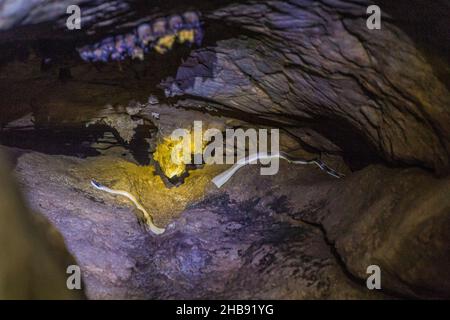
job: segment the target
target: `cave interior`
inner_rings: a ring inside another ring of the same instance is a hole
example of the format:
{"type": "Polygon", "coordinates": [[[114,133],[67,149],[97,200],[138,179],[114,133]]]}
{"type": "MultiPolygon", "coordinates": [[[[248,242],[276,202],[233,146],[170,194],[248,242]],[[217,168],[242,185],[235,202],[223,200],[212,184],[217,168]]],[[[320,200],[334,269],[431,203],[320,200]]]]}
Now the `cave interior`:
{"type": "Polygon", "coordinates": [[[450,289],[450,1],[282,0],[188,0],[60,0],[0,0],[0,206],[0,298],[177,299],[450,299],[450,289]],[[209,130],[224,135],[229,132],[269,132],[271,155],[268,160],[277,162],[276,174],[262,174],[262,157],[223,178],[239,159],[239,154],[251,155],[252,143],[261,152],[261,134],[240,148],[223,141],[195,139],[209,130]],[[213,142],[231,152],[233,163],[211,163],[200,156],[213,142]],[[188,134],[188,163],[174,163],[173,153],[181,150],[181,142],[170,135],[178,129],[188,134]],[[66,290],[67,266],[80,266],[83,290],[66,290]],[[381,9],[380,28],[369,28],[368,7],[375,4],[381,9]],[[381,270],[381,288],[368,288],[371,265],[381,270]],[[79,21],[72,18],[80,8],[79,21]]]}

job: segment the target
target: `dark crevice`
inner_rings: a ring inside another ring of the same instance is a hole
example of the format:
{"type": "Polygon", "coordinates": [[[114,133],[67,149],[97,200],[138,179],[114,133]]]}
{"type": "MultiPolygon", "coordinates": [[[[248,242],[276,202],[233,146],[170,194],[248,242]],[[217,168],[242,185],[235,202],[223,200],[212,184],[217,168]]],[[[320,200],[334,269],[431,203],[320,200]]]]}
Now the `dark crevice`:
{"type": "Polygon", "coordinates": [[[83,158],[100,155],[99,151],[90,145],[101,140],[105,132],[111,132],[110,128],[106,126],[101,126],[97,125],[88,128],[82,127],[82,130],[78,127],[66,128],[68,127],[45,127],[28,130],[4,130],[0,132],[0,143],[6,146],[28,150],[32,150],[48,154],[73,156],[83,158]]]}

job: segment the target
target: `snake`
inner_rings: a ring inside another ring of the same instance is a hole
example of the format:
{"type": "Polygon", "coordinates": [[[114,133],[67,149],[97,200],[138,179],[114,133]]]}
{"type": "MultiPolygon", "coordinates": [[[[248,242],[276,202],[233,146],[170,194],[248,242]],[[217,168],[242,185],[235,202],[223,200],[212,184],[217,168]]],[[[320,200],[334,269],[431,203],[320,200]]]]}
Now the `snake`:
{"type": "Polygon", "coordinates": [[[261,152],[259,153],[255,153],[247,157],[239,159],[231,168],[223,172],[212,179],[212,182],[219,188],[224,184],[242,167],[259,159],[265,159],[280,158],[288,161],[288,163],[309,165],[310,164],[318,166],[322,170],[328,174],[336,178],[340,178],[344,176],[344,175],[334,170],[327,165],[321,160],[316,158],[316,159],[307,160],[303,159],[295,158],[288,154],[284,152],[278,152],[269,154],[261,152]]]}
{"type": "Polygon", "coordinates": [[[136,207],[138,209],[143,213],[146,220],[146,223],[151,231],[155,234],[159,235],[165,232],[165,228],[160,228],[154,225],[152,216],[148,212],[137,200],[132,194],[126,191],[122,190],[117,190],[109,188],[98,182],[94,180],[91,180],[91,184],[94,188],[111,194],[124,196],[132,202],[136,207]]]}

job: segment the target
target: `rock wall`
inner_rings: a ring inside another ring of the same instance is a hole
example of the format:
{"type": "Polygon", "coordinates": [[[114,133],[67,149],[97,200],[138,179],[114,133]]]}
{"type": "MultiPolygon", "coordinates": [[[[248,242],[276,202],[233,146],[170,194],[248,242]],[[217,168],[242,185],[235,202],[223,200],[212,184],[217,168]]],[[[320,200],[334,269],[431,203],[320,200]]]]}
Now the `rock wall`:
{"type": "Polygon", "coordinates": [[[172,96],[207,99],[216,103],[219,109],[235,109],[283,123],[314,128],[339,145],[350,158],[367,155],[369,163],[373,151],[389,162],[427,167],[441,173],[448,171],[449,163],[450,94],[447,87],[436,77],[431,65],[407,35],[394,25],[387,17],[383,20],[382,29],[371,31],[366,28],[366,2],[324,1],[273,1],[269,3],[257,2],[239,5],[233,4],[212,13],[208,16],[241,28],[245,37],[218,42],[218,46],[195,51],[187,61],[180,67],[174,80],[167,83],[167,93],[172,96]]]}
{"type": "Polygon", "coordinates": [[[72,256],[68,253],[61,235],[43,216],[31,212],[26,206],[16,183],[10,173],[10,165],[6,163],[3,152],[0,162],[0,175],[1,179],[0,192],[0,299],[80,299],[84,297],[83,291],[77,290],[69,290],[66,285],[68,274],[66,274],[67,266],[77,264],[72,256]]]}
{"type": "MultiPolygon", "coordinates": [[[[133,64],[86,64],[67,53],[78,36],[63,32],[61,12],[55,1],[34,1],[38,9],[26,1],[0,1],[0,45],[9,46],[17,35],[19,47],[38,42],[42,29],[46,39],[69,41],[62,55],[44,41],[44,49],[22,57],[8,57],[1,51],[0,95],[0,124],[11,130],[11,122],[19,118],[17,130],[43,128],[81,130],[88,123],[100,121],[115,129],[120,137],[104,148],[117,147],[115,162],[123,163],[124,146],[135,138],[135,131],[144,124],[163,135],[200,117],[213,126],[269,126],[282,128],[291,151],[298,149],[309,158],[324,153],[342,156],[351,167],[346,178],[336,181],[316,169],[290,166],[283,162],[278,176],[259,177],[259,168],[252,166],[243,169],[220,191],[198,174],[203,189],[195,198],[157,222],[168,224],[167,233],[157,239],[140,228],[130,204],[94,192],[88,183],[92,175],[79,175],[81,167],[90,166],[112,184],[116,183],[113,172],[97,170],[96,161],[30,152],[16,154],[16,173],[34,211],[41,211],[60,231],[84,272],[88,298],[448,298],[450,294],[449,210],[450,128],[450,99],[446,58],[433,56],[427,48],[400,25],[387,1],[383,1],[382,30],[366,29],[366,8],[370,1],[317,0],[263,1],[213,1],[203,8],[207,33],[212,30],[207,46],[178,54],[176,49],[162,57],[133,64]],[[368,292],[365,286],[367,265],[378,264],[382,271],[382,292],[368,292]],[[53,66],[40,65],[50,50],[53,66]],[[148,96],[156,92],[160,101],[147,103],[148,96]],[[129,110],[131,100],[138,100],[137,109],[129,110]],[[48,27],[60,27],[53,36],[48,27]],[[160,92],[155,89],[164,77],[160,92]],[[61,69],[67,78],[61,79],[61,69]]],[[[69,263],[61,239],[48,242],[40,232],[14,187],[10,188],[7,177],[0,193],[0,226],[5,248],[0,254],[0,296],[29,298],[82,297],[65,290],[65,266],[69,263]]],[[[101,15],[103,1],[78,1],[89,8],[87,38],[107,35],[114,24],[119,30],[135,27],[140,20],[162,12],[137,11],[128,7],[129,1],[114,1],[112,7],[118,15],[101,15]],[[122,20],[124,12],[130,12],[128,25],[122,20]]],[[[142,194],[142,199],[150,199],[142,179],[143,168],[129,172],[124,169],[137,166],[129,162],[120,173],[125,177],[119,186],[142,194]]],[[[430,12],[444,12],[438,23],[446,20],[444,1],[429,2],[430,12]]],[[[176,192],[167,192],[168,203],[177,202],[176,192]]],[[[448,39],[442,34],[433,39],[448,39]]]]}

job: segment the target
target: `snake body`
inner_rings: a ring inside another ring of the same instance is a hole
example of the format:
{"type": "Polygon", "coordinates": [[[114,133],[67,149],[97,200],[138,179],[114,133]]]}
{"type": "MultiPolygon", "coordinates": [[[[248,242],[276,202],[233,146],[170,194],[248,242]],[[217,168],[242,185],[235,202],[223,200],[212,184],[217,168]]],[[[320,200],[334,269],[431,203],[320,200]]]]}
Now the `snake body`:
{"type": "Polygon", "coordinates": [[[231,168],[218,175],[212,179],[212,182],[219,188],[229,180],[239,169],[248,164],[261,159],[265,159],[280,158],[286,160],[291,163],[298,164],[306,164],[304,165],[312,164],[317,165],[319,168],[335,178],[340,178],[344,176],[344,175],[332,169],[325,164],[322,160],[318,159],[307,160],[295,158],[284,152],[278,152],[273,154],[261,153],[255,153],[247,157],[239,159],[231,168]]]}
{"type": "Polygon", "coordinates": [[[126,191],[121,190],[117,190],[111,189],[94,180],[91,180],[91,184],[94,188],[111,194],[124,196],[125,197],[132,201],[135,206],[143,213],[146,220],[146,222],[152,232],[158,235],[164,233],[165,229],[164,228],[160,228],[154,225],[152,217],[147,211],[137,200],[132,194],[126,191]]]}

